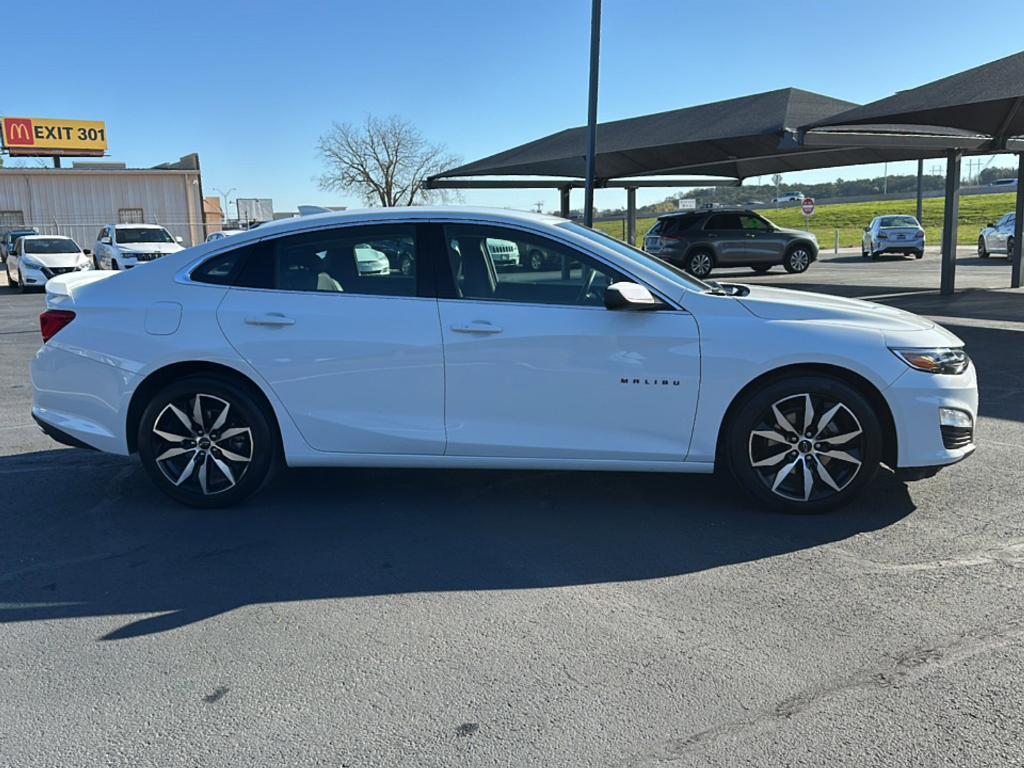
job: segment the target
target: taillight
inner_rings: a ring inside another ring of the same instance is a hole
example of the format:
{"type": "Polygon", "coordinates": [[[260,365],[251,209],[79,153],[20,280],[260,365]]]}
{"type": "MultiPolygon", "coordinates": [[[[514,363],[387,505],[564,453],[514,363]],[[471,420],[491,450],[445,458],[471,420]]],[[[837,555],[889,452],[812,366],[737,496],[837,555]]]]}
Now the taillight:
{"type": "Polygon", "coordinates": [[[55,310],[49,309],[40,314],[40,328],[44,344],[48,341],[57,333],[71,322],[75,317],[75,312],[64,310],[55,310]]]}

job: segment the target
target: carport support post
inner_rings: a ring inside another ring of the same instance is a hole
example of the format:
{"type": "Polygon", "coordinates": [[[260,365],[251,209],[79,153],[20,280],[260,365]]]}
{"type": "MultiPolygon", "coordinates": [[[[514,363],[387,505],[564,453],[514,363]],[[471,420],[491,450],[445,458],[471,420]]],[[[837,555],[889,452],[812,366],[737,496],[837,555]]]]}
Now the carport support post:
{"type": "Polygon", "coordinates": [[[1024,249],[1024,190],[1024,152],[1018,155],[1018,170],[1016,200],[1016,215],[1014,233],[1014,251],[1011,255],[1012,263],[1010,288],[1020,288],[1024,283],[1024,274],[1022,274],[1022,249],[1024,249]]]}
{"type": "Polygon", "coordinates": [[[636,187],[627,187],[627,225],[626,240],[629,245],[634,245],[636,240],[636,187]]]}
{"type": "Polygon", "coordinates": [[[950,150],[947,155],[944,216],[942,242],[942,251],[940,293],[944,295],[952,295],[955,291],[956,256],[960,194],[960,179],[962,150],[950,150]]]}
{"type": "MultiPolygon", "coordinates": [[[[569,219],[570,215],[570,202],[571,186],[560,187],[560,214],[562,218],[569,219]]],[[[570,270],[568,257],[563,253],[561,260],[561,279],[567,282],[570,278],[570,270]]]]}
{"type": "Polygon", "coordinates": [[[923,181],[924,163],[923,159],[919,159],[917,165],[916,209],[916,216],[919,224],[923,227],[923,181]]]}

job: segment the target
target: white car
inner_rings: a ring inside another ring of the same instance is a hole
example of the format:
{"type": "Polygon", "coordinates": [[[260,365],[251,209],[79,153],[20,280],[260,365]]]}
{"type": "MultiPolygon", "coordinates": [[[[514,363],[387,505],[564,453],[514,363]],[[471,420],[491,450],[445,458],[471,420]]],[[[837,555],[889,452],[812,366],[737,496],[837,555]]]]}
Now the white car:
{"type": "Polygon", "coordinates": [[[212,242],[231,236],[245,232],[247,230],[237,229],[227,229],[210,233],[207,237],[205,242],[212,242]]]}
{"type": "Polygon", "coordinates": [[[978,240],[977,253],[980,258],[987,258],[992,254],[1000,254],[1011,255],[1013,251],[1016,216],[1015,212],[1010,212],[1001,217],[994,223],[990,222],[987,226],[980,231],[978,240]]]}
{"type": "Polygon", "coordinates": [[[130,269],[140,264],[154,261],[167,255],[183,250],[181,237],[173,238],[164,227],[152,224],[118,224],[105,226],[99,233],[94,248],[97,269],[116,270],[130,269]]]}
{"type": "Polygon", "coordinates": [[[126,456],[136,452],[155,483],[176,500],[200,506],[229,505],[258,490],[277,465],[300,466],[619,470],[708,473],[725,465],[748,492],[765,504],[812,513],[843,503],[867,486],[882,462],[910,477],[926,476],[971,454],[978,403],[975,371],[958,338],[927,319],[878,304],[775,288],[705,283],[617,240],[569,221],[542,215],[484,209],[415,207],[343,212],[292,219],[175,255],[112,280],[100,271],[51,279],[41,325],[44,344],[32,362],[33,415],[45,432],[62,442],[126,456]],[[559,273],[497,272],[485,242],[492,237],[542,248],[572,263],[567,280],[559,273]],[[400,239],[415,251],[416,274],[362,275],[356,251],[400,239]]]}
{"type": "Polygon", "coordinates": [[[773,203],[780,203],[784,204],[789,203],[802,203],[805,198],[802,192],[790,192],[782,194],[778,197],[773,199],[773,203]]]}
{"type": "Polygon", "coordinates": [[[72,238],[61,236],[37,235],[24,235],[15,240],[11,251],[6,262],[8,285],[18,285],[23,293],[32,288],[43,288],[47,281],[55,276],[77,271],[89,270],[93,268],[93,264],[89,249],[83,250],[72,238]]]}

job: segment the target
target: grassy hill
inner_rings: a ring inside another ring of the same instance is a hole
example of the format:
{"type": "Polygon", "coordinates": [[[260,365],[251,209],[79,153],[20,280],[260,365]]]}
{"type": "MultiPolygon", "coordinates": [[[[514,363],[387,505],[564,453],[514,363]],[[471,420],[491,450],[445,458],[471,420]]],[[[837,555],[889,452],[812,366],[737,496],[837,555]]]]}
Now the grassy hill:
{"type": "MultiPolygon", "coordinates": [[[[916,199],[840,204],[818,207],[808,227],[799,206],[774,210],[761,210],[764,216],[780,226],[807,229],[816,234],[823,250],[832,249],[837,228],[841,247],[859,247],[863,229],[875,216],[891,214],[916,214],[916,199]]],[[[974,244],[980,229],[1013,209],[1015,204],[1015,193],[965,196],[960,202],[958,240],[960,244],[974,244]]],[[[923,222],[929,245],[939,245],[941,238],[944,199],[924,199],[923,210],[923,222]]],[[[596,227],[618,238],[624,238],[624,222],[600,222],[596,227]]],[[[637,222],[638,241],[642,243],[643,236],[653,225],[656,218],[644,218],[637,222]]]]}

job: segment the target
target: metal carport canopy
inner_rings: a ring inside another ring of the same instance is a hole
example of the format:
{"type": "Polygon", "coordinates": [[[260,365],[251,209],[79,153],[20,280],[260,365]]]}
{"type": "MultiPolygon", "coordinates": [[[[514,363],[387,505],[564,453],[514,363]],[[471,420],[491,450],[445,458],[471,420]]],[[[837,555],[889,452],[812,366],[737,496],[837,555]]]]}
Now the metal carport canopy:
{"type": "MultiPolygon", "coordinates": [[[[942,293],[952,293],[955,288],[956,249],[960,164],[964,152],[1024,152],[1024,90],[1024,51],[893,95],[875,102],[808,123],[803,128],[802,143],[809,148],[839,145],[888,148],[902,147],[945,148],[947,159],[946,199],[943,244],[942,293]]],[[[1016,211],[1015,247],[1012,256],[1011,287],[1022,287],[1021,257],[1024,221],[1024,154],[1019,154],[1016,211]]]]}
{"type": "MultiPolygon", "coordinates": [[[[796,140],[799,128],[851,110],[855,104],[793,87],[686,108],[599,124],[597,130],[596,177],[602,180],[670,173],[695,173],[740,179],[772,173],[930,157],[940,154],[937,150],[902,147],[805,147],[796,140]]],[[[583,177],[585,170],[586,131],[584,127],[571,128],[436,175],[432,180],[485,176],[544,176],[583,177]]]]}

